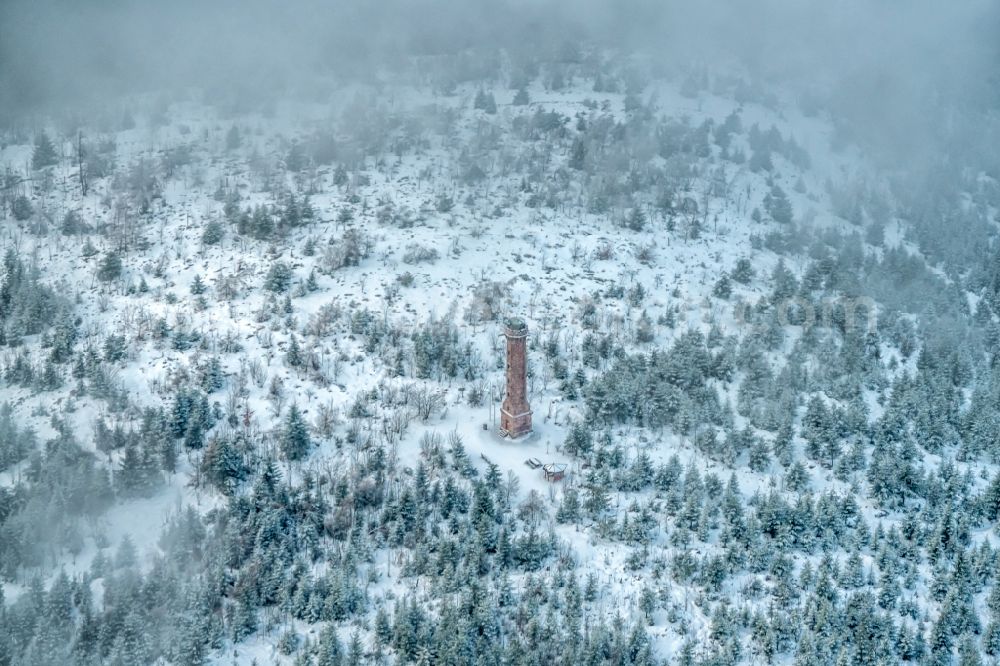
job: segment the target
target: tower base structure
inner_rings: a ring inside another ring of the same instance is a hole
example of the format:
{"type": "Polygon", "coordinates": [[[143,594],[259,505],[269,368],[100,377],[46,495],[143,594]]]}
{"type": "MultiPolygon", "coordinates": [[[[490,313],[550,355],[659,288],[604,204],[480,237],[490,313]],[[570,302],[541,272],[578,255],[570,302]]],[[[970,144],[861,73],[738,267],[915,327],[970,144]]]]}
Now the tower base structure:
{"type": "Polygon", "coordinates": [[[501,415],[500,421],[499,434],[507,438],[516,439],[532,433],[531,410],[517,414],[512,414],[503,408],[500,409],[501,415]]]}

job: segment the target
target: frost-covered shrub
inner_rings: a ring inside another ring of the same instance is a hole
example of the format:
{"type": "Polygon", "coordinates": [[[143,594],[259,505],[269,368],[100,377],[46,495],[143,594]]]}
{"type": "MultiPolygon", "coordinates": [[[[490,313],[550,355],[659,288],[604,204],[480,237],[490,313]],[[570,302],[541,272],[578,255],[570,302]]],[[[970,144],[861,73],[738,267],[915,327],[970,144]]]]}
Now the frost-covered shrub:
{"type": "Polygon", "coordinates": [[[401,261],[407,264],[414,264],[426,262],[435,262],[440,256],[439,252],[434,248],[424,246],[417,244],[408,245],[401,261]]]}

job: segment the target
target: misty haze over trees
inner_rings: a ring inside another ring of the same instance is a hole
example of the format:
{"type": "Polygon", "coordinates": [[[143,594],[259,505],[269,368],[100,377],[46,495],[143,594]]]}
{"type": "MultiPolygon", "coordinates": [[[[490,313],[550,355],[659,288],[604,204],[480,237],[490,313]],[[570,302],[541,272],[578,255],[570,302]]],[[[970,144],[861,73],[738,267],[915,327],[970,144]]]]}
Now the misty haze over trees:
{"type": "Polygon", "coordinates": [[[992,1],[593,1],[192,2],[8,0],[0,15],[0,664],[285,664],[323,666],[370,664],[926,664],[1000,664],[1000,9],[992,1]],[[527,323],[527,389],[535,432],[513,442],[497,434],[505,371],[503,324],[514,316],[527,323]]]}

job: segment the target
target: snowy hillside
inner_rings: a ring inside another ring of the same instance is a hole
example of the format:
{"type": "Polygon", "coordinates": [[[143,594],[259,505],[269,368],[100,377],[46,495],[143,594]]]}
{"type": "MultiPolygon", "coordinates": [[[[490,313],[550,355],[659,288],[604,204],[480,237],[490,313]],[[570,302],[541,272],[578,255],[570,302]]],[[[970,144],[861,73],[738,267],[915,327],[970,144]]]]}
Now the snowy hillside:
{"type": "Polygon", "coordinates": [[[819,664],[982,663],[1000,653],[995,525],[1000,512],[1000,340],[996,213],[1000,188],[986,170],[970,168],[939,190],[921,189],[866,157],[828,114],[734,72],[698,69],[662,73],[640,60],[595,51],[537,63],[461,61],[475,76],[429,56],[373,85],[335,83],[258,108],[233,108],[200,91],[121,98],[88,118],[54,116],[4,131],[3,144],[0,432],[0,663],[228,664],[535,663],[819,664]],[[503,321],[515,315],[529,324],[528,387],[535,433],[515,442],[496,435],[504,378],[503,321]],[[965,244],[926,231],[927,210],[949,210],[970,228],[965,244]],[[529,461],[567,464],[567,477],[551,483],[529,461]]]}

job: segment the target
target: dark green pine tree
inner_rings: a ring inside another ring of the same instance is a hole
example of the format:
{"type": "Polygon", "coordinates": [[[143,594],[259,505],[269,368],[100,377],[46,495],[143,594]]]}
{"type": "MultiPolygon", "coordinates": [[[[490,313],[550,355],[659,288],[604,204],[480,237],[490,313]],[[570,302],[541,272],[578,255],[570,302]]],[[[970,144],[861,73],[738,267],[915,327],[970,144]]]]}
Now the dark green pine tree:
{"type": "Polygon", "coordinates": [[[625,221],[625,226],[632,231],[642,231],[646,225],[646,217],[640,207],[634,206],[625,221]]]}
{"type": "Polygon", "coordinates": [[[579,137],[575,139],[570,152],[569,164],[570,168],[577,170],[583,170],[585,166],[586,152],[586,145],[583,140],[583,139],[579,137]]]}
{"type": "Polygon", "coordinates": [[[983,662],[980,655],[980,652],[976,644],[976,641],[971,634],[964,634],[961,639],[958,650],[959,654],[959,666],[983,666],[983,662]]]}
{"type": "Polygon", "coordinates": [[[286,263],[280,261],[273,263],[265,279],[264,287],[269,291],[280,293],[286,292],[291,283],[292,277],[292,270],[286,263]]]}
{"type": "Polygon", "coordinates": [[[133,444],[127,447],[118,472],[114,475],[116,493],[123,497],[138,497],[142,495],[145,485],[144,472],[139,448],[133,444]]]}
{"type": "Polygon", "coordinates": [[[164,428],[161,432],[155,447],[158,455],[161,469],[169,474],[173,474],[176,470],[178,455],[178,451],[176,443],[165,423],[164,428]]]}
{"type": "Polygon", "coordinates": [[[384,606],[380,606],[376,614],[374,630],[376,644],[384,647],[389,645],[392,639],[392,627],[390,618],[384,606]]]}
{"type": "Polygon", "coordinates": [[[359,633],[356,629],[352,634],[344,664],[347,666],[360,666],[365,662],[364,649],[359,633]]]}
{"type": "Polygon", "coordinates": [[[116,637],[112,649],[110,663],[129,664],[149,663],[153,661],[149,642],[150,630],[144,614],[141,608],[137,608],[129,612],[125,619],[120,631],[116,637]]]}
{"type": "Polygon", "coordinates": [[[200,378],[201,388],[207,393],[212,393],[222,388],[225,384],[225,375],[218,357],[212,356],[203,367],[200,368],[200,378]]]}
{"type": "Polygon", "coordinates": [[[986,518],[991,521],[997,521],[1000,516],[1000,473],[997,473],[994,477],[982,496],[982,509],[986,518]]]}
{"type": "Polygon", "coordinates": [[[746,258],[740,258],[737,263],[731,274],[732,279],[742,284],[749,284],[755,275],[755,271],[750,260],[746,258]]]}
{"type": "Polygon", "coordinates": [[[340,666],[343,662],[343,649],[337,636],[336,627],[332,625],[328,625],[321,631],[317,652],[317,666],[340,666]]]}
{"type": "Polygon", "coordinates": [[[229,495],[246,476],[246,470],[240,450],[227,437],[211,441],[203,458],[202,465],[207,478],[214,485],[224,494],[229,495]]]}
{"type": "Polygon", "coordinates": [[[204,432],[205,428],[203,422],[197,414],[193,414],[192,418],[188,420],[186,429],[183,436],[183,442],[186,449],[200,449],[204,444],[204,432]]]}
{"type": "Polygon", "coordinates": [[[20,195],[15,197],[11,204],[11,210],[15,219],[19,221],[24,221],[29,219],[34,212],[34,207],[33,207],[30,199],[25,195],[20,195]]]}
{"type": "Polygon", "coordinates": [[[101,282],[110,282],[120,277],[122,270],[122,261],[120,256],[115,252],[108,252],[101,261],[98,268],[97,277],[101,282]]]}
{"type": "Polygon", "coordinates": [[[302,354],[300,346],[294,334],[291,334],[289,344],[285,357],[286,363],[293,368],[298,368],[302,366],[303,362],[302,354]]]}
{"type": "Polygon", "coordinates": [[[569,454],[574,456],[581,455],[586,455],[590,453],[592,446],[592,438],[590,429],[581,421],[576,421],[572,425],[564,443],[564,450],[569,454]]]}
{"type": "Polygon", "coordinates": [[[311,442],[307,426],[297,406],[293,404],[290,408],[286,418],[280,441],[282,451],[288,460],[299,460],[307,454],[311,446],[311,442]]]}
{"type": "Polygon", "coordinates": [[[192,586],[188,591],[184,602],[178,605],[178,615],[175,621],[177,629],[176,640],[172,646],[174,653],[174,663],[190,666],[199,666],[204,663],[214,640],[215,629],[211,609],[204,597],[206,596],[199,587],[192,586]]]}
{"type": "Polygon", "coordinates": [[[786,266],[783,259],[779,259],[779,261],[772,273],[771,278],[774,286],[771,298],[773,304],[777,305],[795,295],[799,288],[798,282],[792,273],[786,266]]]}
{"type": "MultiPolygon", "coordinates": [[[[274,231],[274,223],[270,211],[264,206],[257,206],[253,211],[252,218],[248,218],[247,232],[253,237],[258,240],[271,238],[270,237],[274,231]]],[[[244,231],[239,232],[244,234],[244,231]]]]}
{"type": "Polygon", "coordinates": [[[776,185],[771,190],[769,194],[765,196],[764,203],[765,209],[774,221],[783,224],[788,224],[792,222],[793,213],[791,205],[785,193],[780,186],[776,185]]]}
{"type": "Polygon", "coordinates": [[[578,494],[575,488],[567,488],[564,493],[562,501],[556,513],[556,520],[560,523],[574,523],[579,519],[580,513],[580,504],[578,494]]]}
{"type": "Polygon", "coordinates": [[[55,390],[61,387],[64,382],[63,376],[57,365],[50,359],[45,361],[41,374],[37,377],[37,389],[44,391],[55,390]]]}
{"type": "Polygon", "coordinates": [[[984,652],[994,657],[1000,654],[1000,622],[994,618],[987,626],[982,639],[984,652]]]}
{"type": "Polygon", "coordinates": [[[787,421],[780,426],[777,434],[772,444],[772,451],[774,456],[780,464],[787,467],[792,463],[793,457],[793,440],[794,432],[791,423],[787,421]]]}
{"type": "Polygon", "coordinates": [[[207,288],[200,276],[196,274],[193,279],[190,287],[190,291],[192,295],[200,295],[206,292],[207,288]]]}
{"type": "Polygon", "coordinates": [[[713,295],[722,299],[728,299],[732,293],[732,286],[730,278],[727,274],[723,274],[716,283],[713,289],[713,295]]]}
{"type": "Polygon", "coordinates": [[[225,233],[223,226],[220,222],[213,220],[208,223],[205,227],[202,234],[202,242],[206,245],[215,245],[221,242],[225,233]]]}
{"type": "Polygon", "coordinates": [[[77,338],[77,327],[76,322],[69,309],[64,309],[56,324],[54,333],[52,339],[52,346],[50,352],[50,359],[56,363],[63,363],[70,360],[75,342],[77,338]]]}
{"type": "Polygon", "coordinates": [[[600,479],[592,479],[587,488],[587,495],[584,507],[591,515],[597,517],[604,513],[608,508],[610,504],[607,489],[600,479]]]}
{"type": "Polygon", "coordinates": [[[36,135],[34,149],[32,157],[32,167],[36,170],[51,166],[57,164],[58,160],[58,155],[54,145],[46,132],[43,131],[36,135]]]}

